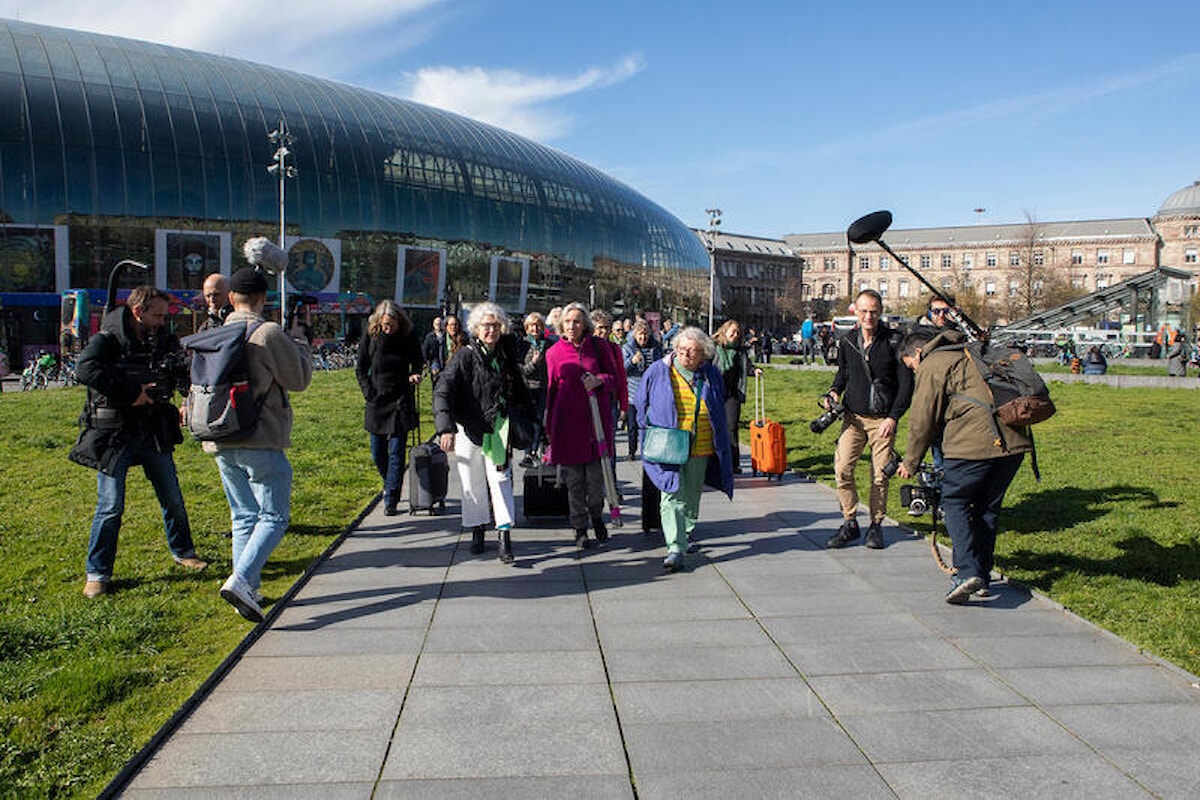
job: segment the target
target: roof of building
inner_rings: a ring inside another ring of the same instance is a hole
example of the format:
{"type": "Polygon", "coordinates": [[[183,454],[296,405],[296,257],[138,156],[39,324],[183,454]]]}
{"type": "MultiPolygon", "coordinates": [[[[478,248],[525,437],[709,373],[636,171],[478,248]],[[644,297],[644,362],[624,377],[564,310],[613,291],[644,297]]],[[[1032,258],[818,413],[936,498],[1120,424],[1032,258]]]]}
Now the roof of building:
{"type": "MultiPolygon", "coordinates": [[[[792,257],[797,254],[783,240],[745,235],[735,234],[718,231],[716,235],[716,245],[719,250],[745,253],[753,255],[762,255],[792,257]]],[[[712,236],[708,230],[692,229],[706,249],[712,245],[712,236]]]]}
{"type": "Polygon", "coordinates": [[[1200,180],[1174,192],[1165,199],[1156,216],[1166,216],[1188,214],[1200,214],[1200,180]]]}
{"type": "MultiPolygon", "coordinates": [[[[937,247],[970,247],[1007,246],[1017,244],[1028,239],[1032,227],[1039,242],[1065,242],[1080,240],[1155,238],[1156,234],[1146,218],[1127,218],[1123,219],[1069,221],[906,229],[891,229],[882,239],[894,249],[913,249],[937,247]]],[[[831,233],[789,234],[782,239],[789,246],[798,250],[822,250],[847,247],[846,232],[831,233]]]]}

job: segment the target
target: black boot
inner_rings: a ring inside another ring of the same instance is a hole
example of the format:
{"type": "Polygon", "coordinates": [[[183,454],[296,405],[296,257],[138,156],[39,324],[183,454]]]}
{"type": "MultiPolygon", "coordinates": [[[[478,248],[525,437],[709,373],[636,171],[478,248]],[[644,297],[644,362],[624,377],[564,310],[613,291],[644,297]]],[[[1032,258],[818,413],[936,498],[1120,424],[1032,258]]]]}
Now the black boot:
{"type": "Polygon", "coordinates": [[[588,538],[587,527],[575,529],[575,543],[578,548],[585,549],[590,549],[593,545],[592,541],[588,538]]]}
{"type": "Polygon", "coordinates": [[[597,517],[592,518],[592,524],[596,540],[601,543],[606,542],[609,537],[608,532],[602,517],[597,516],[597,517]]]}
{"type": "Polygon", "coordinates": [[[503,563],[510,564],[514,562],[514,557],[512,549],[510,529],[506,528],[499,529],[499,548],[498,559],[503,563]]]}
{"type": "Polygon", "coordinates": [[[485,525],[474,526],[472,533],[472,541],[469,550],[471,554],[477,555],[483,553],[485,548],[485,525]]]}

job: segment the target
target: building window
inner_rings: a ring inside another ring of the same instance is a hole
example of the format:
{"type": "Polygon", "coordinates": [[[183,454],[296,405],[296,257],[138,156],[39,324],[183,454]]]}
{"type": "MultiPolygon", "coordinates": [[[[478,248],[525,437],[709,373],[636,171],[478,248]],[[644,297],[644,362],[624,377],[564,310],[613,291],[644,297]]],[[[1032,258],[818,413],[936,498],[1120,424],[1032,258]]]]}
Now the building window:
{"type": "Polygon", "coordinates": [[[1085,282],[1085,278],[1082,276],[1071,276],[1071,285],[1073,289],[1083,289],[1085,282]]]}
{"type": "Polygon", "coordinates": [[[920,265],[922,269],[926,270],[931,267],[931,256],[924,254],[920,256],[920,265]]]}
{"type": "Polygon", "coordinates": [[[1034,296],[1040,298],[1043,294],[1044,289],[1044,285],[1043,280],[1039,279],[1034,281],[1033,289],[1034,296]]]}
{"type": "Polygon", "coordinates": [[[1111,275],[1102,273],[1096,273],[1096,290],[1107,289],[1110,283],[1111,275]]]}
{"type": "Polygon", "coordinates": [[[885,280],[881,280],[879,283],[879,287],[878,290],[882,298],[887,298],[889,290],[889,282],[885,280]]]}
{"type": "Polygon", "coordinates": [[[953,281],[950,277],[946,277],[941,280],[941,288],[944,293],[950,293],[953,288],[953,281]]]}
{"type": "Polygon", "coordinates": [[[953,258],[951,254],[946,253],[941,255],[941,265],[943,269],[952,269],[953,258]]]}
{"type": "Polygon", "coordinates": [[[1097,250],[1097,265],[1107,265],[1109,262],[1109,250],[1097,250]]]}
{"type": "Polygon", "coordinates": [[[869,281],[865,280],[861,280],[859,286],[859,292],[871,289],[869,281]]]}
{"type": "Polygon", "coordinates": [[[1071,265],[1083,265],[1083,254],[1082,250],[1073,250],[1071,254],[1071,265]]]}
{"type": "Polygon", "coordinates": [[[992,252],[988,252],[985,256],[985,262],[987,267],[992,268],[996,267],[998,263],[998,258],[996,253],[992,252]]]}
{"type": "Polygon", "coordinates": [[[886,256],[881,255],[879,258],[880,270],[887,271],[890,267],[890,259],[886,256]]]}
{"type": "Polygon", "coordinates": [[[974,285],[974,279],[968,275],[963,277],[962,282],[963,288],[968,291],[972,289],[974,285]]]}
{"type": "Polygon", "coordinates": [[[861,271],[870,271],[870,256],[861,256],[859,260],[859,266],[861,271]]]}
{"type": "Polygon", "coordinates": [[[1012,267],[1016,267],[1020,266],[1021,261],[1019,252],[1015,251],[1010,251],[1009,256],[1009,265],[1012,267]]]}
{"type": "Polygon", "coordinates": [[[1122,263],[1127,265],[1136,264],[1136,251],[1133,249],[1124,249],[1122,257],[1122,263]]]}
{"type": "Polygon", "coordinates": [[[1043,266],[1045,262],[1044,254],[1040,251],[1035,251],[1033,255],[1033,262],[1035,266],[1043,266]]]}
{"type": "Polygon", "coordinates": [[[1008,296],[1011,298],[1017,297],[1019,291],[1020,285],[1019,281],[1015,279],[1010,279],[1008,286],[1008,296]]]}
{"type": "Polygon", "coordinates": [[[969,269],[973,268],[974,264],[973,253],[964,253],[962,257],[962,267],[965,269],[969,269]]]}
{"type": "Polygon", "coordinates": [[[1188,264],[1196,264],[1198,260],[1198,252],[1196,248],[1186,248],[1184,255],[1184,262],[1188,264]]]}
{"type": "Polygon", "coordinates": [[[823,267],[825,271],[837,271],[837,261],[836,257],[826,256],[823,260],[823,267]]]}
{"type": "Polygon", "coordinates": [[[826,283],[822,285],[821,295],[824,300],[833,300],[836,296],[836,288],[834,284],[830,283],[826,283]]]}
{"type": "Polygon", "coordinates": [[[900,280],[898,283],[898,296],[901,298],[908,298],[910,295],[910,291],[909,282],[906,280],[900,280]]]}
{"type": "Polygon", "coordinates": [[[996,283],[994,279],[989,279],[985,281],[985,293],[987,297],[992,297],[996,295],[996,283]]]}
{"type": "Polygon", "coordinates": [[[1200,237],[1200,225],[1186,225],[1184,228],[1184,238],[1195,238],[1200,237]]]}

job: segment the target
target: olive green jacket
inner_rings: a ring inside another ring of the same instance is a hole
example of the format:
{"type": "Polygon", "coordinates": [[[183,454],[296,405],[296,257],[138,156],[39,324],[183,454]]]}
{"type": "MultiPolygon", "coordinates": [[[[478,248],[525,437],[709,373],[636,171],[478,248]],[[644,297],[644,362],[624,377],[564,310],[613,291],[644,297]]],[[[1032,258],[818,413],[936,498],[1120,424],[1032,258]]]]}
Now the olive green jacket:
{"type": "Polygon", "coordinates": [[[928,447],[940,440],[945,457],[949,459],[984,460],[1031,451],[1033,446],[1028,427],[1012,428],[996,420],[1003,441],[997,442],[991,409],[991,394],[979,369],[960,346],[965,337],[958,331],[943,331],[925,345],[915,376],[915,386],[908,414],[908,442],[903,463],[910,473],[915,473],[928,447]]]}

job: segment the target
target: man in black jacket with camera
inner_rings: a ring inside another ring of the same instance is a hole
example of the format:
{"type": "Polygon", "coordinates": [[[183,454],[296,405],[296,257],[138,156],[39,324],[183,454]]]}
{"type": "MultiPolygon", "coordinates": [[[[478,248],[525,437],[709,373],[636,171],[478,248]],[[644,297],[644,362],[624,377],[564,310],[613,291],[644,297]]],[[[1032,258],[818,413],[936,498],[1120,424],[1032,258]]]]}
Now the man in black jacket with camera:
{"type": "Polygon", "coordinates": [[[163,329],[168,308],[168,295],[152,286],[141,286],[131,291],[126,304],[105,314],[99,335],[93,336],[77,361],[77,377],[89,389],[79,438],[69,455],[71,461],[97,470],[97,502],[89,540],[84,595],[90,599],[109,592],[115,564],[118,537],[125,500],[125,479],[129,468],[139,463],[153,486],[162,511],[168,547],[177,565],[196,571],[205,569],[208,563],[196,556],[189,522],[173,459],[174,446],[182,442],[179,411],[170,401],[178,381],[186,381],[186,360],[177,338],[163,329]]]}
{"type": "Polygon", "coordinates": [[[855,467],[865,447],[870,444],[872,457],[872,482],[869,500],[870,521],[865,546],[874,549],[883,549],[882,521],[885,517],[889,476],[883,471],[892,455],[898,420],[908,408],[913,390],[913,375],[901,360],[898,351],[899,335],[881,320],[883,305],[881,295],[867,288],[857,295],[854,306],[858,324],[844,335],[839,347],[838,369],[830,390],[822,402],[827,408],[840,398],[845,410],[835,456],[835,469],[837,492],[844,521],[837,533],[827,541],[827,548],[841,548],[860,537],[856,514],[859,498],[855,482],[855,467]]]}

